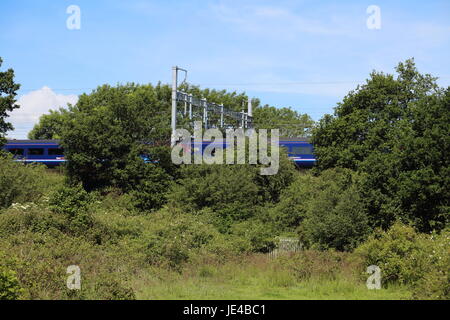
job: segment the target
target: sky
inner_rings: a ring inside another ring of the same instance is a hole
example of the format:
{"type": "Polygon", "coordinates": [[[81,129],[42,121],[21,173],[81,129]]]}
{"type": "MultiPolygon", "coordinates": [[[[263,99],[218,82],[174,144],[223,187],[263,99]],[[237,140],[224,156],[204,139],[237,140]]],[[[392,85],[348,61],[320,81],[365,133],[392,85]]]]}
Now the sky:
{"type": "Polygon", "coordinates": [[[11,138],[24,138],[41,116],[49,110],[76,103],[78,95],[90,92],[100,85],[133,82],[143,84],[171,81],[171,67],[177,65],[188,70],[187,82],[205,87],[243,92],[275,107],[290,107],[317,120],[327,113],[332,113],[335,106],[351,90],[365,81],[373,70],[394,73],[397,63],[413,57],[420,72],[429,73],[440,78],[438,82],[441,86],[450,86],[450,0],[347,1],[259,0],[222,1],[194,0],[127,0],[0,0],[0,56],[4,60],[1,70],[13,68],[21,87],[17,100],[22,107],[12,112],[9,120],[17,128],[6,135],[11,138]],[[73,11],[66,12],[72,4],[79,7],[79,28],[73,28],[76,18],[73,11]],[[370,6],[376,6],[379,10],[378,16],[370,6]]]}

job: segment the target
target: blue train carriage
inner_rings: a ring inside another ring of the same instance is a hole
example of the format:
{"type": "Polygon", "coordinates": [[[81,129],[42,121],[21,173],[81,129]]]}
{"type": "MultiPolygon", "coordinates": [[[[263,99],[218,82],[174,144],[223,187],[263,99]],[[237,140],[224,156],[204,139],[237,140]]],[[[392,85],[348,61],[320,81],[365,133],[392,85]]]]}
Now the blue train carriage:
{"type": "Polygon", "coordinates": [[[280,147],[284,147],[287,151],[289,159],[291,159],[298,167],[309,168],[314,166],[316,162],[316,159],[314,155],[314,149],[311,143],[309,138],[280,138],[279,143],[280,147]]]}
{"type": "MultiPolygon", "coordinates": [[[[279,143],[280,147],[285,147],[288,154],[289,159],[293,161],[297,167],[306,168],[310,168],[314,166],[316,162],[316,159],[314,155],[314,149],[311,143],[309,138],[280,138],[279,143]]],[[[196,153],[204,152],[204,150],[207,146],[211,144],[211,141],[203,141],[199,143],[193,141],[192,144],[193,152],[196,153]]],[[[213,145],[220,146],[221,144],[224,150],[228,145],[226,141],[214,141],[213,145]]],[[[185,146],[189,151],[189,146],[185,146]]]]}
{"type": "MultiPolygon", "coordinates": [[[[26,163],[41,163],[50,166],[59,166],[67,161],[64,156],[64,151],[60,145],[58,140],[8,140],[6,145],[3,146],[3,149],[13,154],[15,161],[26,163]]],[[[299,167],[312,167],[316,161],[313,151],[313,146],[307,138],[280,138],[279,144],[287,149],[289,158],[299,167]]],[[[192,142],[192,145],[184,146],[188,152],[192,149],[193,153],[203,153],[207,145],[212,143],[209,141],[203,141],[199,143],[192,142]]],[[[227,141],[216,141],[214,144],[218,146],[222,145],[223,149],[227,148],[227,141]]],[[[145,162],[153,162],[147,156],[141,155],[145,162]]]]}
{"type": "Polygon", "coordinates": [[[10,153],[14,156],[14,161],[25,163],[40,163],[49,166],[57,166],[66,162],[63,149],[60,145],[58,140],[7,140],[7,143],[3,147],[4,150],[10,153]]]}

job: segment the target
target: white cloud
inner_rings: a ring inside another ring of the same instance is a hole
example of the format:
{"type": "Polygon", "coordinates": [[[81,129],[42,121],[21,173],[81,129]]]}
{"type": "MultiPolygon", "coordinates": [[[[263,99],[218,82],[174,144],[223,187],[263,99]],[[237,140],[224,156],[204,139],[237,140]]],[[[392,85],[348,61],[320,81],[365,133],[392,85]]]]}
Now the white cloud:
{"type": "Polygon", "coordinates": [[[13,138],[26,138],[27,134],[38,121],[40,116],[46,113],[51,109],[55,110],[61,107],[66,107],[68,103],[75,104],[78,100],[78,95],[70,95],[56,94],[51,88],[44,86],[43,88],[28,93],[19,97],[17,104],[21,107],[14,110],[7,119],[7,121],[12,123],[16,130],[8,133],[8,137],[13,138]]]}

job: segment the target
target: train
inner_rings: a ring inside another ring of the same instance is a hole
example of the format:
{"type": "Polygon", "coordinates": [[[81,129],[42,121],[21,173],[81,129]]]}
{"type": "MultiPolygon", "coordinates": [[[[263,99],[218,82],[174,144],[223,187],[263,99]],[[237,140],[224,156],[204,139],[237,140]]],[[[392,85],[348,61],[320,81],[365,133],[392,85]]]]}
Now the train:
{"type": "MultiPolygon", "coordinates": [[[[64,155],[64,150],[60,144],[60,140],[7,140],[7,143],[1,148],[13,155],[14,161],[26,163],[40,163],[50,167],[58,166],[64,164],[67,160],[64,155]]],[[[312,167],[316,162],[313,146],[308,138],[280,138],[279,143],[280,147],[284,147],[288,153],[288,157],[295,163],[297,167],[306,168],[312,167]]],[[[201,148],[193,144],[194,151],[203,150],[211,142],[203,140],[201,148]]],[[[149,158],[142,156],[145,162],[151,162],[149,158]]],[[[225,143],[224,148],[227,148],[225,143]]]]}

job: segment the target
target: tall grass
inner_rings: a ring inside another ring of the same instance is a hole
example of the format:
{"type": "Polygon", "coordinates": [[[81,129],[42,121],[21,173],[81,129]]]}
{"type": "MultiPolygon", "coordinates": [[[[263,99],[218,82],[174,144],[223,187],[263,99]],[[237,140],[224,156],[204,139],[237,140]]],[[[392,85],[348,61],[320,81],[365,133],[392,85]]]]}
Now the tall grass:
{"type": "Polygon", "coordinates": [[[350,270],[339,270],[334,277],[323,277],[319,274],[306,278],[299,278],[292,270],[277,259],[270,259],[266,256],[260,255],[252,255],[222,264],[190,265],[182,273],[154,270],[146,274],[141,274],[132,281],[138,299],[217,299],[221,300],[238,299],[371,299],[409,299],[412,295],[406,287],[392,286],[378,290],[369,290],[363,282],[350,270]]]}

